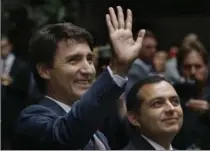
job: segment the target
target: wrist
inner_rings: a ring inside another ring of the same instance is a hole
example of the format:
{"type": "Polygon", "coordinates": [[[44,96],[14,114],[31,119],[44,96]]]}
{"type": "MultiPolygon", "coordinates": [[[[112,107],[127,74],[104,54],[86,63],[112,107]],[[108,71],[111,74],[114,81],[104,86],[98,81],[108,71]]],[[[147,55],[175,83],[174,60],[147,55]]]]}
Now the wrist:
{"type": "Polygon", "coordinates": [[[114,60],[111,60],[110,65],[109,66],[113,73],[113,75],[118,75],[122,77],[126,77],[128,73],[129,69],[129,65],[125,64],[126,63],[121,63],[114,60]]]}

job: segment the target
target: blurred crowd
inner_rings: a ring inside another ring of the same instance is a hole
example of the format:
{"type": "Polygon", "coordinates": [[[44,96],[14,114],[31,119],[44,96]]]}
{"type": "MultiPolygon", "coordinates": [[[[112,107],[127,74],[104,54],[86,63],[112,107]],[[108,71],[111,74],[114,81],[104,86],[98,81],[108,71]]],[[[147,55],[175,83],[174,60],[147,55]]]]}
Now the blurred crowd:
{"type": "MultiPolygon", "coordinates": [[[[206,112],[209,112],[210,96],[210,76],[209,72],[210,68],[209,63],[210,60],[208,52],[196,33],[190,33],[183,37],[182,43],[178,46],[173,45],[167,50],[158,50],[158,40],[151,30],[146,30],[141,49],[138,59],[135,60],[130,69],[128,75],[128,82],[124,94],[119,98],[117,111],[115,115],[106,119],[101,129],[101,130],[107,138],[110,146],[113,149],[122,149],[126,144],[129,138],[126,134],[125,126],[121,124],[127,113],[125,102],[125,97],[130,89],[136,82],[149,76],[150,75],[158,75],[167,79],[173,85],[181,99],[181,104],[184,114],[184,122],[182,128],[173,141],[173,146],[178,149],[210,149],[210,145],[209,141],[210,135],[210,129],[209,122],[205,117],[206,112]],[[197,105],[190,102],[192,99],[201,101],[201,105],[197,105]]],[[[44,96],[38,89],[32,73],[32,69],[30,65],[27,61],[27,54],[23,55],[18,54],[21,50],[16,53],[14,49],[14,44],[10,32],[2,32],[1,41],[1,104],[2,112],[1,116],[2,140],[2,149],[10,149],[13,137],[15,121],[19,115],[21,110],[27,106],[38,103],[44,96]]],[[[112,53],[110,44],[108,42],[106,45],[100,46],[95,46],[93,50],[94,57],[93,59],[96,70],[96,75],[95,79],[104,71],[109,64],[112,53]]]]}

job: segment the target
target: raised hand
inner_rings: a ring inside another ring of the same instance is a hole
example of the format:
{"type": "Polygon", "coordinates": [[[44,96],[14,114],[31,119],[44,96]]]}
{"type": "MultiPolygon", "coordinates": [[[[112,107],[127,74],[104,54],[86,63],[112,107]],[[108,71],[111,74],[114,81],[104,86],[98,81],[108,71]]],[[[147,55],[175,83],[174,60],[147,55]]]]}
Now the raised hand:
{"type": "Polygon", "coordinates": [[[117,6],[117,15],[112,7],[109,8],[109,14],[106,14],[106,21],[108,29],[112,47],[113,50],[113,54],[112,63],[121,65],[120,72],[127,72],[128,68],[139,55],[140,50],[142,45],[142,41],[145,33],[145,30],[141,30],[138,34],[138,39],[137,37],[136,42],[133,38],[132,29],[132,13],[130,9],[127,10],[127,16],[125,21],[123,11],[120,6],[117,6]]]}

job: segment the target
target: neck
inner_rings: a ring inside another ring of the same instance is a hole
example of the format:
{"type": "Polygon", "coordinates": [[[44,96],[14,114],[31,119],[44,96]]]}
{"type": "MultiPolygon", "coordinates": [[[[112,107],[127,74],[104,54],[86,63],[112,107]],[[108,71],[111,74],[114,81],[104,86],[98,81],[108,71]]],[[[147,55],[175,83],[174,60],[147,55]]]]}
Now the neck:
{"type": "Polygon", "coordinates": [[[148,60],[146,57],[140,56],[139,55],[139,59],[142,60],[145,64],[150,65],[151,64],[151,60],[148,60]]]}
{"type": "Polygon", "coordinates": [[[75,101],[76,100],[78,99],[72,99],[75,97],[71,97],[71,98],[62,93],[57,92],[59,91],[54,91],[54,89],[50,88],[48,88],[47,95],[48,96],[65,104],[69,106],[73,106],[72,105],[75,101]]]}
{"type": "Polygon", "coordinates": [[[172,140],[169,141],[169,140],[161,138],[160,140],[156,140],[156,143],[160,145],[166,149],[167,150],[171,149],[170,148],[170,147],[172,140]]]}
{"type": "Polygon", "coordinates": [[[162,135],[157,134],[159,135],[151,135],[153,136],[149,135],[144,135],[149,138],[150,138],[150,139],[158,144],[167,150],[171,149],[170,148],[171,143],[174,137],[175,136],[165,136],[161,134],[162,135]]]}

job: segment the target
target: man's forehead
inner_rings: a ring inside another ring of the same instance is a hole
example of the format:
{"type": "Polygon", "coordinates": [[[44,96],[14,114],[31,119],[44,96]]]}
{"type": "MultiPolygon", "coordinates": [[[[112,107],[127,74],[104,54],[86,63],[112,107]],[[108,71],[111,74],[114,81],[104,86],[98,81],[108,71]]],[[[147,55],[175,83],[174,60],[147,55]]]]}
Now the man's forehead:
{"type": "Polygon", "coordinates": [[[148,36],[149,37],[145,37],[143,41],[144,42],[151,42],[151,41],[156,43],[157,42],[156,38],[148,36]]]}
{"type": "Polygon", "coordinates": [[[145,85],[140,89],[138,94],[142,96],[144,98],[149,100],[154,98],[155,97],[168,96],[172,96],[177,95],[177,94],[175,90],[172,85],[171,86],[168,82],[164,81],[162,81],[158,83],[148,84],[145,85]]]}
{"type": "Polygon", "coordinates": [[[72,54],[77,53],[85,53],[83,52],[90,54],[92,54],[92,52],[87,42],[77,42],[69,40],[63,41],[65,40],[58,42],[57,46],[57,50],[58,52],[61,51],[59,52],[63,51],[61,52],[66,51],[64,52],[72,54]]]}

